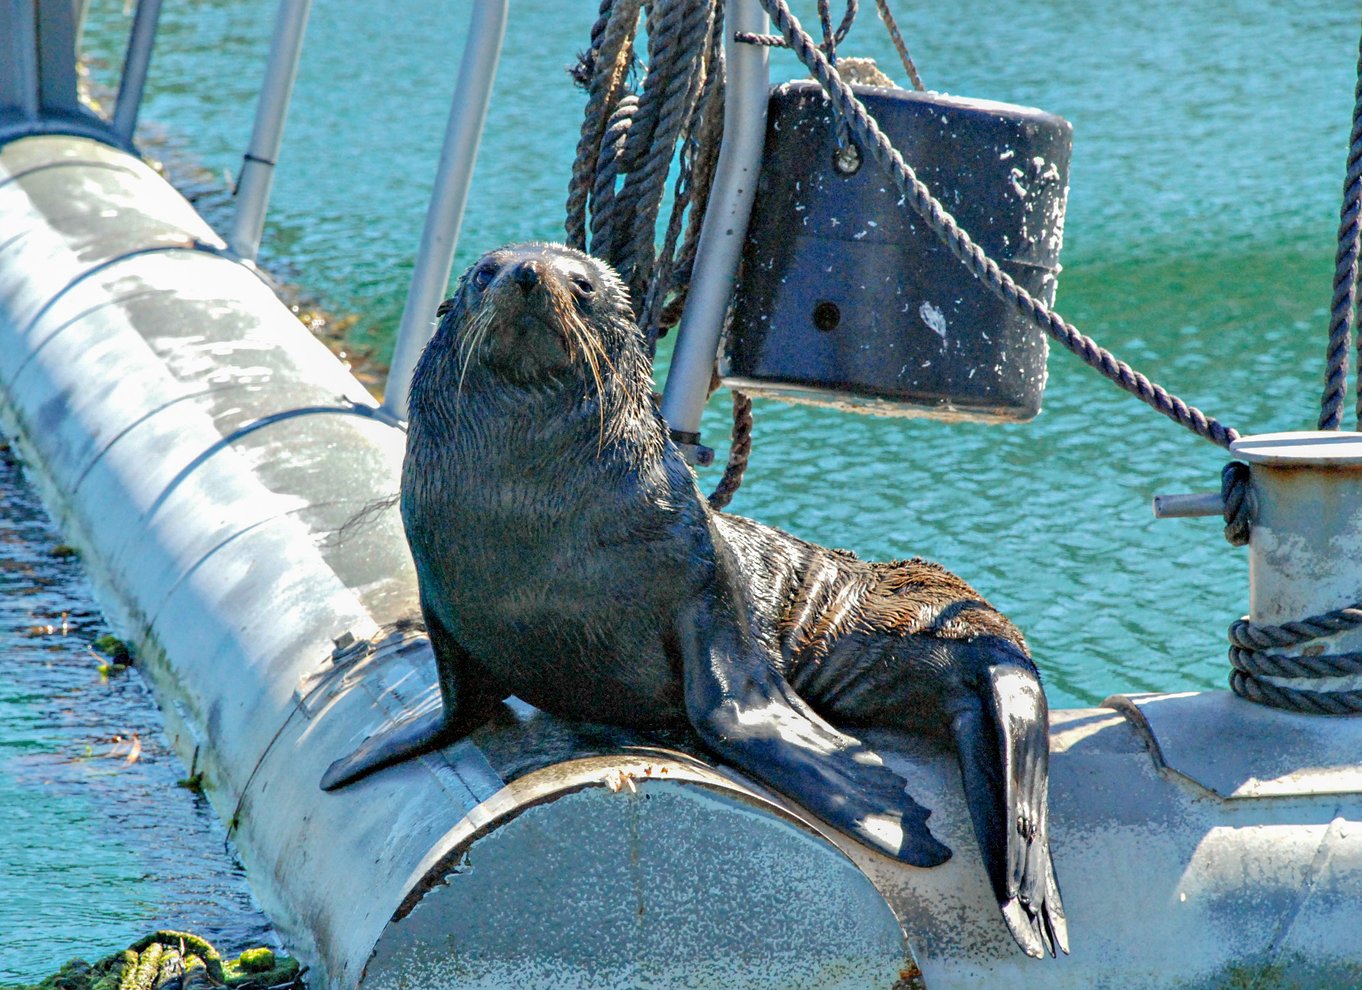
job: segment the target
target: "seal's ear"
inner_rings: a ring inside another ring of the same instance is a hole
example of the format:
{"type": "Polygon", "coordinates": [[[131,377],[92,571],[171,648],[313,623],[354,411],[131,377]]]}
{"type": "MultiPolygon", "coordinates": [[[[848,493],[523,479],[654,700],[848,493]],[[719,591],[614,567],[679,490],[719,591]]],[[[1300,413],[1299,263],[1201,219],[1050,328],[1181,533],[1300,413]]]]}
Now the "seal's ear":
{"type": "Polygon", "coordinates": [[[456,306],[458,301],[457,297],[452,297],[443,301],[436,309],[436,316],[442,318],[456,306]]]}

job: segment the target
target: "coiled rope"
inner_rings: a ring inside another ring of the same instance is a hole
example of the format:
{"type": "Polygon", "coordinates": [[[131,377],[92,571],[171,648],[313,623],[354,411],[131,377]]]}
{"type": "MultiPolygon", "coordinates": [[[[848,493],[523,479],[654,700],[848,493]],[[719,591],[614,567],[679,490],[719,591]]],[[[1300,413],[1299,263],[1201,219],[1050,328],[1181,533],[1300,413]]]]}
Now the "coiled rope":
{"type": "Polygon", "coordinates": [[[1362,652],[1293,656],[1264,652],[1270,648],[1294,648],[1342,632],[1362,627],[1362,603],[1281,625],[1253,624],[1246,617],[1237,621],[1229,628],[1231,672],[1230,684],[1235,693],[1246,699],[1284,709],[1327,715],[1356,715],[1362,712],[1362,689],[1323,691],[1278,684],[1279,679],[1316,681],[1320,678],[1362,676],[1362,652]]]}
{"type": "MultiPolygon", "coordinates": [[[[589,94],[567,198],[566,242],[580,250],[588,250],[617,268],[628,287],[651,354],[658,339],[679,321],[687,293],[722,136],[724,80],[723,45],[724,14],[722,0],[602,0],[589,47],[571,73],[589,94]],[[674,159],[678,163],[672,205],[660,251],[656,247],[656,226],[674,159]],[[648,36],[646,65],[639,61],[634,48],[642,16],[648,36]]],[[[748,397],[734,390],[732,439],[725,471],[709,502],[715,510],[726,506],[741,483],[751,450],[752,404],[748,397]]]]}

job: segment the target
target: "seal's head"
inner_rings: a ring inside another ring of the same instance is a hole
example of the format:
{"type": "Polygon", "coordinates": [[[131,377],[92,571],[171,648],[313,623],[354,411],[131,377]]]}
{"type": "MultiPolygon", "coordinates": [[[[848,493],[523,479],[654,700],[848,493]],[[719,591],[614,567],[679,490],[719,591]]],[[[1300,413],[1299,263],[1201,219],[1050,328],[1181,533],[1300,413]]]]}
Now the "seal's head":
{"type": "Polygon", "coordinates": [[[459,280],[454,295],[440,306],[441,325],[431,347],[454,352],[461,384],[470,370],[477,367],[508,384],[539,387],[587,382],[599,393],[604,377],[616,374],[621,358],[641,346],[641,335],[633,318],[627,289],[609,266],[585,254],[559,244],[531,243],[511,245],[489,252],[472,265],[459,280]]]}

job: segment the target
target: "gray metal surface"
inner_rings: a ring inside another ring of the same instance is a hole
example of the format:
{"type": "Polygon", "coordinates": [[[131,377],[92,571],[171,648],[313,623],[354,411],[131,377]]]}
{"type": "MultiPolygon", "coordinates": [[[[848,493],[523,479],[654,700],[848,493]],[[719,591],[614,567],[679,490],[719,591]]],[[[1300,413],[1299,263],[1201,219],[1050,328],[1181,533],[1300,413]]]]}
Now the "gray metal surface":
{"type": "MultiPolygon", "coordinates": [[[[414,973],[425,987],[497,988],[514,986],[636,990],[759,988],[774,990],[852,990],[893,985],[902,966],[901,934],[884,901],[847,859],[825,855],[822,840],[774,815],[758,811],[723,778],[705,767],[662,757],[601,757],[554,766],[521,779],[482,810],[499,826],[458,844],[457,858],[438,883],[385,931],[366,970],[366,985],[397,988],[409,984],[414,973]],[[504,823],[495,817],[502,806],[520,811],[504,823]],[[632,891],[628,898],[601,896],[604,891],[632,891]]],[[[470,833],[481,824],[471,820],[463,830],[470,833]]]]}
{"type": "Polygon", "coordinates": [[[1322,718],[1316,715],[1283,711],[1259,705],[1227,692],[1119,695],[1107,700],[1106,705],[1124,713],[1144,739],[1158,767],[1171,770],[1222,798],[1299,797],[1362,794],[1362,720],[1322,718]]]}
{"type": "Polygon", "coordinates": [[[16,233],[0,242],[0,378],[4,421],[69,541],[78,547],[102,605],[132,643],[160,701],[175,748],[203,774],[208,795],[229,827],[257,897],[289,945],[310,965],[312,986],[438,986],[533,972],[552,961],[541,942],[590,948],[593,986],[634,986],[641,968],[658,967],[678,984],[709,978],[738,925],[751,934],[752,982],[728,986],[801,985],[813,957],[836,964],[850,986],[887,986],[904,962],[903,934],[884,900],[840,852],[743,784],[678,755],[631,756],[632,736],[592,735],[514,707],[469,740],[328,795],[316,786],[326,765],[382,726],[437,702],[429,644],[403,623],[416,613],[415,580],[394,505],[404,434],[377,416],[374,401],[164,181],[134,157],[83,139],[43,136],[0,147],[0,226],[16,233]],[[646,784],[649,846],[683,858],[628,865],[641,820],[628,781],[647,782],[648,768],[670,782],[655,796],[646,784]],[[528,938],[515,940],[503,923],[477,923],[512,904],[508,892],[539,912],[521,921],[528,938]],[[652,917],[633,949],[615,941],[642,896],[652,917]],[[846,908],[825,912],[777,893],[815,890],[846,908]],[[474,886],[443,882],[465,857],[477,866],[474,886]],[[555,836],[536,861],[525,835],[555,836]],[[449,931],[463,939],[451,970],[449,931]],[[854,925],[825,928],[826,914],[854,925]],[[727,874],[701,883],[705,869],[727,874]]]}
{"type": "Polygon", "coordinates": [[[74,0],[0,0],[0,144],[19,136],[44,133],[81,134],[127,147],[127,142],[115,136],[107,122],[81,104],[76,86],[76,43],[83,6],[74,0]]]}
{"type": "MultiPolygon", "coordinates": [[[[1260,987],[1327,988],[1362,985],[1362,950],[1355,936],[1362,919],[1362,795],[1354,792],[1223,799],[1154,759],[1146,732],[1115,710],[1083,709],[1052,712],[1051,839],[1057,874],[1068,914],[1072,956],[1039,961],[1022,957],[984,909],[989,896],[951,754],[900,738],[887,763],[908,779],[910,792],[933,811],[929,824],[956,855],[942,867],[924,871],[901,869],[853,849],[852,856],[874,878],[904,923],[930,990],[995,988],[1061,990],[1260,987]]],[[[1200,747],[1232,775],[1253,776],[1259,752],[1241,743],[1260,724],[1261,707],[1218,693],[1167,697],[1154,734],[1162,745],[1164,721],[1182,734],[1166,748],[1200,747]],[[1205,720],[1207,707],[1230,708],[1221,719],[1205,720]]],[[[1334,760],[1335,741],[1285,733],[1283,760],[1305,766],[1334,760]]]]}
{"type": "Polygon", "coordinates": [[[399,420],[406,420],[410,378],[422,350],[434,332],[437,307],[447,287],[506,26],[509,0],[473,0],[471,18],[444,138],[437,173],[408,294],[396,338],[383,405],[385,413],[399,420]]]}
{"type": "Polygon", "coordinates": [[[280,150],[286,118],[299,62],[310,8],[310,0],[279,0],[265,76],[260,92],[250,141],[242,163],[236,189],[236,211],[228,242],[234,252],[242,259],[253,261],[258,254],[274,173],[280,150]]]}
{"type": "MultiPolygon", "coordinates": [[[[1326,431],[1260,435],[1242,438],[1232,445],[1231,452],[1249,463],[1255,505],[1249,544],[1249,614],[1253,623],[1279,625],[1362,602],[1362,434],[1326,431]]],[[[1351,629],[1297,646],[1264,651],[1287,656],[1362,651],[1362,629],[1351,629]]],[[[1350,691],[1362,688],[1362,677],[1265,678],[1288,687],[1320,691],[1350,691]]]]}
{"type": "MultiPolygon", "coordinates": [[[[697,250],[697,256],[662,401],[662,413],[672,431],[699,434],[701,415],[713,374],[720,333],[732,293],[757,184],[765,137],[769,82],[768,53],[766,47],[735,42],[736,32],[766,33],[770,22],[757,0],[732,0],[725,9],[725,45],[726,79],[723,138],[697,250]]],[[[691,444],[682,446],[690,455],[691,444]]]]}
{"type": "Polygon", "coordinates": [[[1158,518],[1179,518],[1213,516],[1222,514],[1224,510],[1224,500],[1220,493],[1207,493],[1203,494],[1175,494],[1154,496],[1152,506],[1154,515],[1158,518]]]}

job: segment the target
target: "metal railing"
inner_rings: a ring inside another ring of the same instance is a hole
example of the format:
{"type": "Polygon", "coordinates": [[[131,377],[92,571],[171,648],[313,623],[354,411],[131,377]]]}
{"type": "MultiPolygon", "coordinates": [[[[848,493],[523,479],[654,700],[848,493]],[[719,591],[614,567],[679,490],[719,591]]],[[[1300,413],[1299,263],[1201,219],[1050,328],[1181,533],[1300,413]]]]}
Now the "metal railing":
{"type": "MultiPolygon", "coordinates": [[[[725,106],[725,135],[701,238],[696,267],[663,400],[664,414],[675,430],[696,433],[707,392],[720,328],[732,289],[761,157],[769,76],[765,48],[731,43],[735,31],[765,32],[768,21],[757,0],[734,0],[729,9],[729,88],[725,106]]],[[[80,105],[74,86],[75,47],[82,10],[80,0],[0,0],[0,141],[32,133],[76,133],[130,149],[145,92],[163,0],[139,0],[131,28],[116,103],[107,122],[80,105]]],[[[473,0],[468,32],[413,275],[396,338],[382,414],[393,421],[406,419],[410,376],[434,329],[434,312],[447,287],[507,23],[509,0],[473,0]]],[[[301,57],[311,0],[280,0],[252,131],[235,190],[236,208],[227,241],[231,251],[244,262],[254,262],[260,247],[288,109],[301,57]]]]}
{"type": "MultiPolygon", "coordinates": [[[[381,415],[394,420],[406,419],[410,377],[419,356],[434,330],[433,315],[448,283],[508,18],[509,0],[474,0],[468,31],[430,202],[405,307],[398,330],[381,415]]],[[[273,40],[250,143],[245,155],[236,192],[238,205],[228,246],[244,261],[256,260],[264,227],[274,169],[279,156],[285,120],[299,62],[310,0],[280,0],[273,40]]]]}

